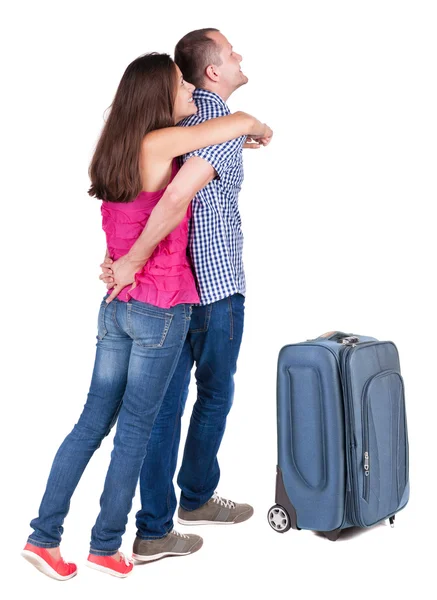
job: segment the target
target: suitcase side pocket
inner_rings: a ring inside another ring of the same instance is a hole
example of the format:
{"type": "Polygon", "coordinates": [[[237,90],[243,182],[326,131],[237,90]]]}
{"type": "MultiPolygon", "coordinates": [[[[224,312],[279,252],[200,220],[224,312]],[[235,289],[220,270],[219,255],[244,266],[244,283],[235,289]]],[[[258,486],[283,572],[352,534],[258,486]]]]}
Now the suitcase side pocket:
{"type": "Polygon", "coordinates": [[[403,380],[399,372],[394,370],[386,370],[370,378],[364,387],[362,397],[362,457],[361,461],[362,477],[362,505],[364,521],[367,525],[377,522],[396,512],[408,479],[407,470],[407,441],[404,392],[403,380]]]}

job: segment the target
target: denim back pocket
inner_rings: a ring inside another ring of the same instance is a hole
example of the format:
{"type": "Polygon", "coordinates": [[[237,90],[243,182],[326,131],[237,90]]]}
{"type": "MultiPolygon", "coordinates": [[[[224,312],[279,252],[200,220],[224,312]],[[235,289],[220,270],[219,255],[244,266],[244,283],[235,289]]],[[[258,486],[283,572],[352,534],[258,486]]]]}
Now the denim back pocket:
{"type": "Polygon", "coordinates": [[[127,306],[127,321],[128,333],[135,343],[142,347],[151,348],[158,348],[163,346],[173,318],[173,314],[165,312],[165,310],[145,303],[137,302],[133,303],[129,302],[127,306]]]}
{"type": "Polygon", "coordinates": [[[204,333],[208,330],[213,304],[202,306],[196,306],[191,308],[191,316],[190,327],[189,329],[190,333],[204,333]]]}

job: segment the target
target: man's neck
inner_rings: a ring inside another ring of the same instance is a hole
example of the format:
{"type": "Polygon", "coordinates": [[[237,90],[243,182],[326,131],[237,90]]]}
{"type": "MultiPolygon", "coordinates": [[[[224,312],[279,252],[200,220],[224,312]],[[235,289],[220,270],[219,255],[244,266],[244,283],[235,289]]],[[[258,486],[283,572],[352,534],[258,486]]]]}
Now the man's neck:
{"type": "Polygon", "coordinates": [[[229,92],[220,88],[214,88],[214,86],[205,85],[201,88],[207,90],[216,94],[225,102],[227,102],[228,98],[231,96],[232,92],[229,93],[229,92]]]}

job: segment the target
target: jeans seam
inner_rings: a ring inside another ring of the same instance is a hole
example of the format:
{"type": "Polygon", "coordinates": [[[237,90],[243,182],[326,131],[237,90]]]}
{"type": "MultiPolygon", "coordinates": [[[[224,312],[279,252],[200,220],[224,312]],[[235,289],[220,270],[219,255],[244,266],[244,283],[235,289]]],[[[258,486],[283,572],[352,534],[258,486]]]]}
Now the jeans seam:
{"type": "MultiPolygon", "coordinates": [[[[117,304],[115,304],[114,307],[115,307],[113,311],[113,320],[115,325],[119,331],[126,335],[126,333],[120,326],[117,320],[117,315],[116,317],[117,309],[117,304]]],[[[116,302],[116,299],[115,300],[116,302]]]]}
{"type": "MultiPolygon", "coordinates": [[[[181,416],[181,399],[184,392],[184,388],[182,387],[181,386],[180,396],[179,394],[178,402],[177,415],[180,420],[181,416]]],[[[168,488],[167,499],[167,508],[169,509],[170,507],[169,502],[170,492],[170,488],[173,484],[172,480],[168,488]]],[[[175,422],[175,426],[173,430],[172,438],[172,442],[171,446],[173,447],[175,437],[175,433],[177,428],[177,422],[175,422]]],[[[185,382],[187,374],[191,369],[190,363],[189,362],[184,375],[183,382],[185,382]]],[[[187,334],[188,336],[188,331],[187,334]]]]}
{"type": "Polygon", "coordinates": [[[171,531],[173,530],[173,527],[169,528],[171,529],[166,530],[166,532],[163,536],[155,537],[143,537],[137,534],[137,536],[136,537],[142,540],[147,541],[152,541],[159,540],[163,539],[168,536],[171,531]]]}
{"type": "Polygon", "coordinates": [[[105,301],[105,306],[103,306],[103,310],[102,314],[99,310],[98,325],[98,336],[97,336],[99,341],[102,341],[107,334],[107,331],[105,321],[106,312],[108,305],[105,301]],[[101,333],[102,335],[99,334],[101,333]]]}
{"type": "Polygon", "coordinates": [[[232,296],[228,297],[229,310],[230,322],[230,341],[234,340],[233,339],[233,320],[232,301],[232,296]]]}
{"type": "MultiPolygon", "coordinates": [[[[191,320],[191,311],[188,317],[186,316],[187,312],[187,305],[185,304],[183,305],[184,319],[183,323],[182,340],[184,344],[188,334],[188,333],[191,320]]],[[[190,307],[191,309],[191,304],[190,307]]]]}
{"type": "Polygon", "coordinates": [[[131,305],[128,301],[126,308],[126,323],[127,327],[126,327],[128,335],[130,336],[133,341],[132,329],[131,322],[131,305]]]}
{"type": "Polygon", "coordinates": [[[164,344],[171,325],[173,320],[173,314],[166,314],[165,322],[164,331],[162,335],[161,341],[158,347],[162,347],[164,344]]]}
{"type": "Polygon", "coordinates": [[[213,309],[213,304],[210,304],[207,309],[207,313],[205,321],[205,331],[206,333],[209,329],[209,326],[213,309]]]}
{"type": "Polygon", "coordinates": [[[213,303],[206,306],[205,317],[204,326],[200,328],[194,329],[190,329],[190,333],[204,333],[208,331],[209,324],[212,310],[213,306],[214,303],[213,303]]]}
{"type": "Polygon", "coordinates": [[[180,507],[187,512],[192,512],[201,508],[204,506],[212,499],[213,495],[211,495],[206,501],[202,503],[199,507],[192,509],[185,508],[182,503],[180,503],[180,507]]]}
{"type": "Polygon", "coordinates": [[[118,416],[122,406],[123,402],[123,397],[122,397],[113,416],[109,426],[105,434],[105,437],[107,437],[111,431],[118,419],[118,416]]]}
{"type": "Polygon", "coordinates": [[[118,549],[118,548],[115,550],[101,550],[90,547],[90,554],[92,554],[100,556],[110,556],[117,553],[118,549]]]}
{"type": "MultiPolygon", "coordinates": [[[[172,435],[171,448],[173,447],[174,442],[175,438],[175,434],[177,427],[177,419],[180,418],[180,399],[182,395],[182,389],[180,394],[178,402],[178,406],[175,423],[172,435]]],[[[168,488],[166,502],[167,508],[169,511],[170,507],[170,489],[174,482],[170,481],[168,488]]],[[[168,469],[168,479],[170,475],[170,464],[169,462],[168,469]]],[[[170,463],[171,461],[171,454],[170,456],[170,463]]]]}
{"type": "Polygon", "coordinates": [[[56,548],[60,546],[60,542],[47,542],[47,543],[36,540],[30,536],[28,539],[28,542],[37,547],[46,548],[56,548]]]}

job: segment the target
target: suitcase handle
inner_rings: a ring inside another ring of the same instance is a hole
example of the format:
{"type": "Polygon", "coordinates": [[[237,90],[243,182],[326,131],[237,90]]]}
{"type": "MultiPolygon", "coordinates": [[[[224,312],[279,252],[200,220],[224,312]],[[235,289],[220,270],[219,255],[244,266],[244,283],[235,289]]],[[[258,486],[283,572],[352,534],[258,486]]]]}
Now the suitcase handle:
{"type": "Polygon", "coordinates": [[[333,331],[320,335],[315,339],[323,339],[331,341],[336,341],[339,343],[350,344],[348,343],[354,344],[359,342],[359,337],[351,333],[347,333],[339,331],[333,331]]]}

